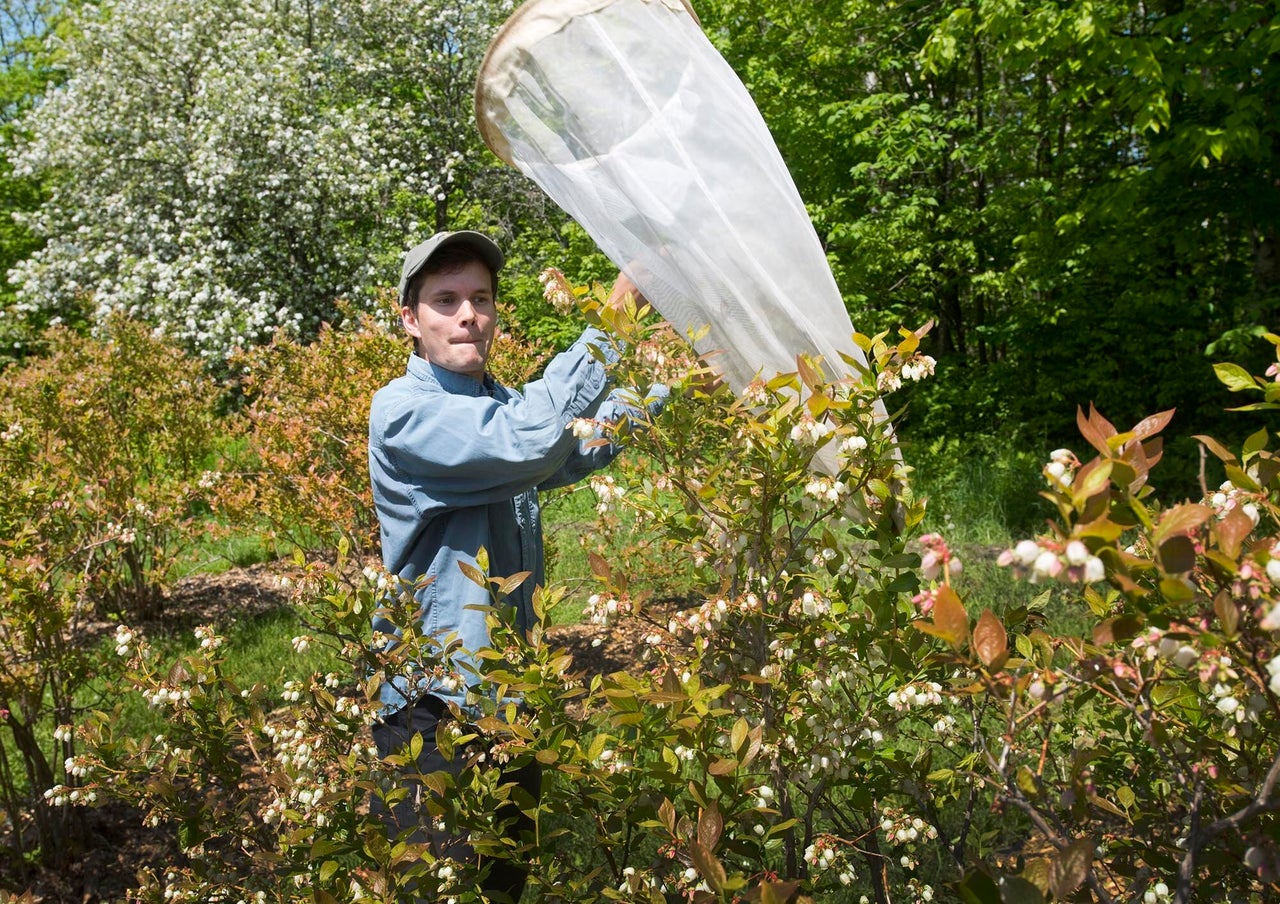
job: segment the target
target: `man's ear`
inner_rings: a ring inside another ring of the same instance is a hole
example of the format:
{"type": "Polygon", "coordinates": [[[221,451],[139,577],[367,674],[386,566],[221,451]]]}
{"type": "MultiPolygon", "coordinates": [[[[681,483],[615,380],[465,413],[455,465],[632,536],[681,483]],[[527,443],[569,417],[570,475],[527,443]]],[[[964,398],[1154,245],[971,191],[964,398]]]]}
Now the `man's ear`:
{"type": "Polygon", "coordinates": [[[415,339],[415,341],[421,338],[421,329],[416,316],[416,307],[412,307],[407,305],[403,305],[400,312],[402,323],[407,333],[415,339]]]}

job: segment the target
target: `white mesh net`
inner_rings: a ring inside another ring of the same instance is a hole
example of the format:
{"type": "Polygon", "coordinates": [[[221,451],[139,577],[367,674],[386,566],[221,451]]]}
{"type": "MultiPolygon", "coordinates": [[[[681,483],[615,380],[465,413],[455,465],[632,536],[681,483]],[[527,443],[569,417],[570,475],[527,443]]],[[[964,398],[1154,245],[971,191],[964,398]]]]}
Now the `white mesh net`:
{"type": "Polygon", "coordinates": [[[683,331],[710,328],[695,345],[739,394],[755,376],[795,371],[797,354],[819,356],[829,379],[849,372],[840,354],[865,362],[852,338],[853,328],[819,241],[787,169],[758,110],[737,76],[713,47],[683,0],[528,0],[503,27],[489,48],[477,82],[476,111],[481,132],[494,152],[527,175],[580,224],[668,321],[683,331]]]}

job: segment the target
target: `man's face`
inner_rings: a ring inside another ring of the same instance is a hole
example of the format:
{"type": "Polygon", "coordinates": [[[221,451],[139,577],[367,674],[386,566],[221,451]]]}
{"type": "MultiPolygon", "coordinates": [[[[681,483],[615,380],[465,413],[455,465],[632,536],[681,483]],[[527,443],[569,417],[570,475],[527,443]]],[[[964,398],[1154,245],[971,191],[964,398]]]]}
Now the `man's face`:
{"type": "Polygon", "coordinates": [[[471,261],[457,270],[432,274],[422,282],[415,307],[402,306],[401,313],[406,330],[415,340],[418,353],[438,367],[481,380],[490,354],[497,324],[497,318],[490,271],[480,261],[471,261]]]}

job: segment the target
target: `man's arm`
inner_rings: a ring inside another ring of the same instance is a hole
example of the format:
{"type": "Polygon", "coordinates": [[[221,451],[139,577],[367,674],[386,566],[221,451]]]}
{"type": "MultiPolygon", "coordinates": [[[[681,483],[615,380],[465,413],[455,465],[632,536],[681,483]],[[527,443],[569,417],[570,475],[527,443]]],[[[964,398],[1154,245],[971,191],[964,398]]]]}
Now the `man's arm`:
{"type": "Polygon", "coordinates": [[[427,405],[419,394],[376,400],[371,417],[371,457],[415,484],[430,487],[434,502],[448,506],[479,505],[507,498],[535,486],[554,474],[576,449],[578,441],[567,428],[575,418],[595,415],[608,387],[604,363],[617,357],[602,334],[589,328],[572,348],[551,360],[542,379],[526,384],[523,397],[504,401],[485,396],[475,397],[442,393],[431,395],[427,405]]]}

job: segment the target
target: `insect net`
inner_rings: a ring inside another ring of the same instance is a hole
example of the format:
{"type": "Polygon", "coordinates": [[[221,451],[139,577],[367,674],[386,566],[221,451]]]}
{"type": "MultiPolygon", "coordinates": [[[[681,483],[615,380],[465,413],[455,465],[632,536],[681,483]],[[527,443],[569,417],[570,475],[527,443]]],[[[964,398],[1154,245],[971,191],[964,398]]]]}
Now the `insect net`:
{"type": "Polygon", "coordinates": [[[865,357],[852,340],[853,327],[815,231],[779,151],[745,87],[708,40],[685,0],[528,0],[510,18],[495,37],[482,64],[476,88],[476,115],[484,140],[497,155],[527,175],[580,224],[668,321],[688,336],[707,328],[693,344],[738,394],[754,379],[795,370],[798,353],[820,358],[827,378],[840,378],[851,372],[841,353],[864,365],[865,357]]]}

